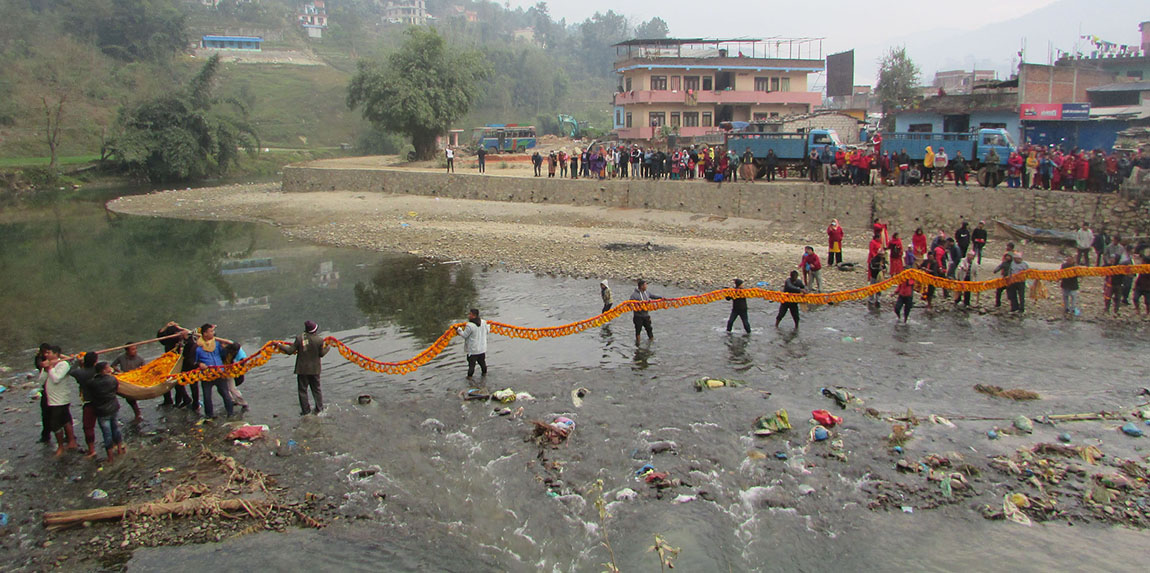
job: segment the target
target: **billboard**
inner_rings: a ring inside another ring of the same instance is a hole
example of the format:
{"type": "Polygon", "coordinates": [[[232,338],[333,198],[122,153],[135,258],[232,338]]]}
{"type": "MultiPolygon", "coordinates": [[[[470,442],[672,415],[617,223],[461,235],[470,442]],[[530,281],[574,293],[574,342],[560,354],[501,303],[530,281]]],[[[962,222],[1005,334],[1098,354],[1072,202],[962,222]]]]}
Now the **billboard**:
{"type": "Polygon", "coordinates": [[[1090,103],[1049,103],[1047,104],[1021,104],[1020,109],[1020,119],[1030,121],[1055,121],[1072,120],[1083,121],[1089,119],[1090,109],[1090,103]]]}
{"type": "Polygon", "coordinates": [[[827,82],[826,82],[827,97],[844,96],[849,96],[853,95],[854,75],[854,51],[850,50],[836,54],[828,55],[826,59],[827,82]]]}

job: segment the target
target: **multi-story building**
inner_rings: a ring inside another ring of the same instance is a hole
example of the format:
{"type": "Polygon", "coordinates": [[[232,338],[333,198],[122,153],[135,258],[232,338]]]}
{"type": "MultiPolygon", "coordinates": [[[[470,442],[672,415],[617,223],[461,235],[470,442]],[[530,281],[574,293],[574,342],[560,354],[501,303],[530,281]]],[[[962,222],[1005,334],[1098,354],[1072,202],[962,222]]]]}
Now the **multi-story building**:
{"type": "Polygon", "coordinates": [[[414,25],[425,25],[429,17],[426,7],[426,0],[398,0],[396,1],[388,1],[384,7],[383,14],[385,21],[393,23],[400,23],[414,25]]]}
{"type": "Polygon", "coordinates": [[[614,98],[614,129],[621,140],[651,141],[669,132],[679,135],[680,139],[702,136],[715,131],[721,122],[762,120],[809,112],[822,103],[822,93],[808,91],[808,74],[823,71],[824,63],[820,39],[772,39],[765,40],[668,39],[632,40],[616,44],[615,72],[619,75],[619,86],[614,98]]]}
{"type": "Polygon", "coordinates": [[[302,28],[304,28],[310,38],[322,38],[323,30],[327,28],[328,24],[325,4],[324,0],[313,0],[313,1],[302,5],[298,17],[298,21],[302,28]]]}

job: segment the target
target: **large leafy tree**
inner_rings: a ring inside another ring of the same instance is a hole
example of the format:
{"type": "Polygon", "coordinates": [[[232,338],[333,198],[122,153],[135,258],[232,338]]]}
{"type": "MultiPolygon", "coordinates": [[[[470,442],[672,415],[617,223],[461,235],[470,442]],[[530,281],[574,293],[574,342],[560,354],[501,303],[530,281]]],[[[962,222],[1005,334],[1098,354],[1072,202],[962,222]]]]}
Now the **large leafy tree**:
{"type": "Polygon", "coordinates": [[[648,21],[640,24],[636,28],[635,33],[635,37],[641,39],[660,39],[667,38],[669,34],[669,28],[666,22],[662,19],[658,17],[654,17],[648,21]]]}
{"type": "Polygon", "coordinates": [[[920,80],[921,72],[919,68],[907,55],[905,47],[896,47],[889,50],[880,61],[878,82],[876,88],[881,104],[884,116],[883,121],[884,130],[894,131],[895,113],[899,110],[907,108],[913,101],[917,94],[916,88],[920,80]]]}
{"type": "Polygon", "coordinates": [[[478,96],[477,83],[491,73],[490,68],[478,52],[452,50],[435,30],[427,27],[411,27],[406,30],[407,37],[403,45],[384,62],[374,61],[361,61],[349,85],[347,103],[351,110],[360,109],[363,116],[379,130],[400,133],[410,137],[418,159],[432,159],[436,153],[436,138],[446,133],[452,123],[465,116],[478,96]]]}
{"type": "Polygon", "coordinates": [[[230,100],[226,102],[238,108],[238,113],[223,113],[216,104],[223,103],[212,96],[220,66],[220,56],[214,55],[204,65],[185,90],[146,101],[133,108],[121,110],[120,125],[123,131],[111,144],[111,154],[127,171],[155,182],[177,181],[223,175],[238,158],[238,148],[253,154],[259,145],[258,135],[246,119],[246,110],[240,101],[230,100]]]}

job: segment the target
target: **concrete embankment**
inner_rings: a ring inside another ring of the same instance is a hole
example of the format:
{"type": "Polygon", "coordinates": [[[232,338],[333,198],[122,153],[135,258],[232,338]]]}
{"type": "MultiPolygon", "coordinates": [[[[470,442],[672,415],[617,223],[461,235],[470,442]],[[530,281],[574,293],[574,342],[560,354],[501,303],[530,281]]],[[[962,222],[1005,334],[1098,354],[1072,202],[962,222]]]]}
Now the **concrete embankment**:
{"type": "Polygon", "coordinates": [[[577,180],[522,177],[493,174],[451,174],[386,167],[376,168],[345,167],[339,160],[324,160],[284,167],[283,190],[287,192],[346,191],[369,191],[480,200],[666,210],[763,220],[776,223],[821,224],[837,217],[848,228],[865,228],[876,216],[907,234],[916,227],[952,231],[963,217],[971,221],[999,219],[1049,229],[1074,230],[1081,221],[1089,221],[1093,227],[1140,235],[1150,232],[1150,203],[1109,194],[1092,194],[1020,189],[942,186],[932,187],[842,187],[799,181],[722,184],[639,180],[577,180]]]}

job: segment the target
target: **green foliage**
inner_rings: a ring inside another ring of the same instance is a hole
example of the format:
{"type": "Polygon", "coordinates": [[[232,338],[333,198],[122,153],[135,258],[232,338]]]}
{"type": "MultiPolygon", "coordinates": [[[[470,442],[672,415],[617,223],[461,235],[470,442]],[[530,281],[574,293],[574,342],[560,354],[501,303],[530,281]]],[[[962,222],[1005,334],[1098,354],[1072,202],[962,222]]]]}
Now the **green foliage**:
{"type": "Polygon", "coordinates": [[[61,3],[60,10],[69,29],[77,36],[93,40],[105,54],[122,61],[165,61],[185,48],[189,41],[185,15],[175,0],[66,0],[61,3]]]}
{"type": "Polygon", "coordinates": [[[582,59],[588,67],[588,73],[604,76],[614,75],[613,66],[615,56],[615,49],[611,46],[632,37],[632,28],[626,17],[609,9],[605,14],[597,12],[579,26],[582,59]]]}
{"type": "Polygon", "coordinates": [[[667,38],[669,34],[669,27],[665,21],[658,17],[653,17],[652,19],[637,26],[634,34],[637,39],[660,39],[667,38]]]}
{"type": "Polygon", "coordinates": [[[348,107],[353,110],[359,108],[364,118],[381,130],[401,133],[411,137],[418,158],[427,159],[435,157],[435,137],[445,134],[451,124],[465,115],[476,98],[475,85],[492,72],[478,52],[452,50],[434,29],[411,27],[405,31],[407,38],[402,48],[390,56],[385,64],[377,61],[361,61],[348,87],[348,107]]]}
{"type": "Polygon", "coordinates": [[[905,47],[896,47],[889,50],[880,61],[878,82],[875,88],[881,103],[884,116],[883,123],[884,130],[894,131],[895,112],[909,106],[917,96],[916,88],[919,83],[921,72],[919,68],[907,55],[905,47]]]}
{"type": "Polygon", "coordinates": [[[393,134],[384,132],[374,128],[362,131],[355,144],[356,152],[363,155],[394,155],[399,154],[403,151],[406,144],[402,138],[393,134]]]}
{"type": "Polygon", "coordinates": [[[240,117],[218,112],[212,94],[215,78],[220,69],[219,55],[215,55],[206,62],[199,73],[191,80],[186,91],[150,99],[135,107],[122,109],[119,124],[123,132],[110,144],[111,154],[124,170],[136,176],[155,182],[179,181],[224,175],[237,159],[237,148],[243,148],[251,152],[258,148],[259,142],[254,129],[248,124],[242,112],[240,117]]]}

